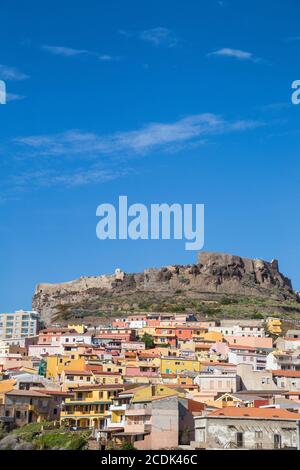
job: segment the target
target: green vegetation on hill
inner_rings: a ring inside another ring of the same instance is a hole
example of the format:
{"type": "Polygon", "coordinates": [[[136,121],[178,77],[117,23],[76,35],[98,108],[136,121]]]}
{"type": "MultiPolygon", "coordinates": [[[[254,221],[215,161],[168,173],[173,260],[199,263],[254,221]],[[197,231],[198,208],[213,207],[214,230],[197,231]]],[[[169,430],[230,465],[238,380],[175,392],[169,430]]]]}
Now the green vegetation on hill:
{"type": "Polygon", "coordinates": [[[1,431],[0,436],[0,450],[83,450],[87,448],[88,439],[90,436],[90,431],[69,431],[68,429],[62,428],[57,429],[52,423],[42,422],[44,423],[32,423],[20,428],[15,429],[9,432],[1,431]]]}
{"type": "Polygon", "coordinates": [[[70,321],[74,319],[84,320],[93,324],[93,318],[95,322],[99,323],[99,319],[106,321],[112,318],[132,313],[143,313],[152,311],[173,313],[182,312],[192,312],[196,314],[201,318],[209,318],[213,319],[228,318],[250,318],[257,319],[264,318],[268,316],[280,316],[281,318],[292,319],[300,318],[300,303],[293,301],[281,301],[265,297],[246,296],[236,295],[212,294],[200,293],[197,297],[193,292],[187,295],[179,290],[172,294],[161,292],[134,292],[131,294],[121,294],[118,296],[114,296],[107,294],[103,296],[93,297],[87,301],[76,304],[68,305],[69,304],[57,305],[55,313],[53,317],[53,321],[70,321]]]}

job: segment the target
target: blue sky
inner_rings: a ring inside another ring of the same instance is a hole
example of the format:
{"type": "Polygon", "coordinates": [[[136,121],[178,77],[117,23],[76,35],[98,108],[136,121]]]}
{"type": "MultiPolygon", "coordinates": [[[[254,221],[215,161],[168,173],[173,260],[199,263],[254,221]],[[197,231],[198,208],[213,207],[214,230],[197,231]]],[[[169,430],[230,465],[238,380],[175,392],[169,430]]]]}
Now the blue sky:
{"type": "Polygon", "coordinates": [[[146,267],[195,262],[196,253],[184,250],[184,241],[101,241],[96,238],[96,207],[102,203],[117,203],[118,195],[127,195],[130,203],[205,203],[205,249],[267,259],[278,258],[281,270],[291,278],[295,288],[300,289],[299,269],[300,257],[299,185],[300,181],[299,140],[300,106],[291,105],[291,82],[300,78],[300,4],[295,0],[225,0],[157,1],[145,2],[129,0],[43,1],[1,0],[0,78],[7,82],[8,104],[0,107],[0,287],[0,312],[30,307],[33,290],[37,282],[58,282],[82,276],[113,272],[117,266],[128,272],[138,272],[146,267]]]}

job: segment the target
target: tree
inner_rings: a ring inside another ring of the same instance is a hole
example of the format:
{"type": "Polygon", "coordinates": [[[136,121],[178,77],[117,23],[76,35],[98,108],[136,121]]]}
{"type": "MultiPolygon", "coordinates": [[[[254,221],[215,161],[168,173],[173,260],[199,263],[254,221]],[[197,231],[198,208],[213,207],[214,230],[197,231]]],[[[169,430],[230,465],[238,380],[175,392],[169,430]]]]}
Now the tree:
{"type": "Polygon", "coordinates": [[[144,333],[143,338],[142,336],[141,341],[145,343],[145,344],[146,349],[150,349],[155,347],[153,339],[149,334],[145,333],[144,333]]]}

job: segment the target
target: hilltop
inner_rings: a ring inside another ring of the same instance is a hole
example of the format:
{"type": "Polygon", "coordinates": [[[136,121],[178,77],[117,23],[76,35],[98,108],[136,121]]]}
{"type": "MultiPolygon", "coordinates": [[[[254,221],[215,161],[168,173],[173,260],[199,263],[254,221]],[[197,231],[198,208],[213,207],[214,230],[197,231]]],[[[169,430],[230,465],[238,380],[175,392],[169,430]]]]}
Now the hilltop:
{"type": "Polygon", "coordinates": [[[300,314],[300,307],[298,296],[293,290],[291,281],[280,272],[277,260],[269,262],[262,260],[255,260],[228,254],[200,252],[196,264],[188,265],[176,265],[147,269],[140,273],[129,274],[117,269],[113,275],[105,275],[82,277],[75,280],[58,284],[40,284],[36,287],[32,302],[33,308],[40,312],[42,319],[48,324],[55,320],[64,321],[85,318],[93,324],[100,316],[104,319],[130,312],[161,311],[193,311],[204,316],[220,317],[250,316],[279,313],[294,318],[300,314]]]}

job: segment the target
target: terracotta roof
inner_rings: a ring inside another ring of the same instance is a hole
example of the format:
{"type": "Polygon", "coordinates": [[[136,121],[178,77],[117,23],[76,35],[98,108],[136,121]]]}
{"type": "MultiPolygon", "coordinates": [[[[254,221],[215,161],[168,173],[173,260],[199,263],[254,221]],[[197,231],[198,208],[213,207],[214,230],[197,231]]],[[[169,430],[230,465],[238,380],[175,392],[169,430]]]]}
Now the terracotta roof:
{"type": "MultiPolygon", "coordinates": [[[[45,394],[50,395],[54,395],[68,397],[72,397],[73,395],[73,393],[68,392],[64,392],[60,390],[46,389],[42,389],[45,390],[45,394]]],[[[38,392],[41,390],[35,389],[30,389],[33,391],[38,392]]],[[[41,393],[43,393],[42,391],[41,393]]]]}
{"type": "Polygon", "coordinates": [[[43,392],[39,392],[32,390],[12,390],[14,391],[7,392],[6,395],[10,395],[15,396],[15,395],[22,396],[39,397],[43,398],[44,397],[50,397],[50,395],[47,395],[47,392],[41,393],[43,392]]]}
{"type": "Polygon", "coordinates": [[[141,352],[139,351],[138,353],[139,357],[143,357],[156,358],[160,358],[161,356],[158,352],[157,354],[145,352],[141,351],[141,352]]]}
{"type": "Polygon", "coordinates": [[[95,372],[95,375],[99,376],[97,375],[113,376],[118,376],[122,375],[118,372],[112,372],[98,371],[100,372],[95,372]]]}
{"type": "Polygon", "coordinates": [[[61,333],[65,333],[69,332],[72,333],[76,331],[74,329],[64,328],[47,328],[45,329],[40,331],[39,334],[45,334],[54,332],[61,333]]]}
{"type": "Polygon", "coordinates": [[[300,338],[285,337],[281,339],[284,339],[282,340],[289,341],[298,341],[299,343],[300,339],[300,338]]]}
{"type": "Polygon", "coordinates": [[[73,388],[75,392],[79,391],[98,390],[104,390],[109,389],[107,390],[113,389],[118,390],[122,390],[126,387],[125,386],[124,384],[90,384],[92,385],[87,385],[76,387],[71,387],[73,391],[73,388]]]}
{"type": "Polygon", "coordinates": [[[85,368],[86,368],[87,371],[101,371],[103,370],[103,366],[101,365],[86,364],[85,368]]]}
{"type": "Polygon", "coordinates": [[[214,366],[218,365],[219,366],[236,367],[236,364],[229,363],[223,362],[219,362],[215,361],[217,362],[211,361],[213,362],[207,361],[203,361],[199,360],[200,364],[205,365],[210,365],[214,366]]]}
{"type": "Polygon", "coordinates": [[[90,371],[86,370],[79,371],[71,370],[64,370],[65,375],[70,375],[85,376],[83,375],[87,376],[91,376],[93,375],[90,371]]]}
{"type": "Polygon", "coordinates": [[[229,417],[252,418],[278,419],[282,419],[299,420],[299,413],[294,413],[283,409],[265,408],[243,407],[224,407],[226,408],[219,409],[213,412],[208,415],[209,417],[220,416],[229,417]]]}
{"type": "Polygon", "coordinates": [[[272,374],[276,376],[289,377],[300,377],[300,371],[286,370],[272,370],[272,374]]]}

